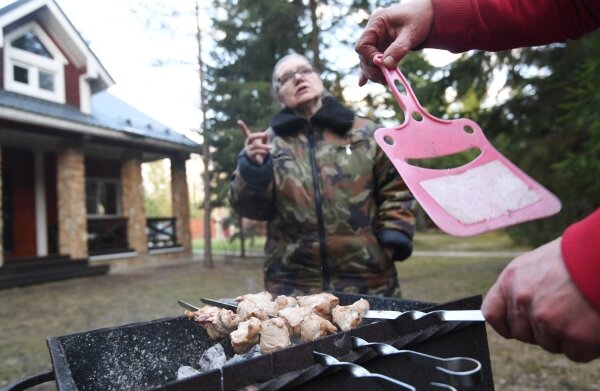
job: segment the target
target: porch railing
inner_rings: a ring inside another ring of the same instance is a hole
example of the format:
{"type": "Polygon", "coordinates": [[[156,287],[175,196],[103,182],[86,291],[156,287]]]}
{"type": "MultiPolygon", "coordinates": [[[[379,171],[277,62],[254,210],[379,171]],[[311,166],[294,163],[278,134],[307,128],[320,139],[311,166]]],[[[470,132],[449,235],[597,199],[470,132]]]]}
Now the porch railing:
{"type": "Polygon", "coordinates": [[[129,246],[127,238],[127,218],[121,217],[115,217],[113,218],[88,218],[88,250],[91,255],[95,255],[109,253],[129,251],[129,246]]]}
{"type": "Polygon", "coordinates": [[[147,227],[148,249],[157,249],[177,246],[176,227],[176,218],[147,218],[147,227]]]}

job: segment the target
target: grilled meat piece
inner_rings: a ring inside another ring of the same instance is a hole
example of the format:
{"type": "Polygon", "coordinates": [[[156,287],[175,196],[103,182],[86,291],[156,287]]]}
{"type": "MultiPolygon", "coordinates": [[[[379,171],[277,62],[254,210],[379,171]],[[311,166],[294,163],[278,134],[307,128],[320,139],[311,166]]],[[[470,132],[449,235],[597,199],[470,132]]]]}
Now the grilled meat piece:
{"type": "Polygon", "coordinates": [[[289,332],[285,321],[280,318],[272,318],[261,323],[260,340],[260,350],[262,354],[268,353],[285,348],[291,345],[289,332]]]}
{"type": "Polygon", "coordinates": [[[312,313],[305,317],[300,326],[300,336],[303,341],[311,341],[317,338],[336,332],[337,328],[328,320],[313,313],[312,313]]]}
{"type": "Polygon", "coordinates": [[[339,304],[339,298],[331,294],[327,293],[319,293],[321,294],[316,294],[304,296],[297,296],[296,298],[298,302],[301,307],[307,307],[311,308],[314,313],[320,316],[326,318],[331,316],[331,310],[339,304]]]}
{"type": "Polygon", "coordinates": [[[298,306],[298,302],[295,298],[290,296],[280,295],[275,300],[278,306],[279,310],[281,310],[285,308],[296,307],[298,306]]]}
{"type": "Polygon", "coordinates": [[[312,313],[311,308],[307,307],[288,307],[280,310],[278,316],[286,321],[288,326],[290,327],[292,337],[293,336],[300,336],[300,326],[302,322],[306,317],[312,313]]]}
{"type": "Polygon", "coordinates": [[[366,311],[369,310],[370,306],[368,301],[362,298],[351,305],[345,306],[338,306],[332,309],[333,322],[343,331],[346,331],[357,327],[361,322],[366,311]]]}
{"type": "Polygon", "coordinates": [[[259,335],[261,328],[261,320],[252,316],[250,319],[239,323],[237,330],[230,333],[231,344],[236,354],[242,354],[247,352],[255,345],[259,342],[259,335]]]}
{"type": "Polygon", "coordinates": [[[257,293],[239,296],[234,300],[239,303],[244,301],[247,300],[251,300],[255,302],[266,301],[271,302],[269,301],[273,301],[273,299],[272,294],[266,291],[265,291],[257,293]]]}
{"type": "Polygon", "coordinates": [[[263,321],[272,317],[276,317],[279,310],[278,304],[272,301],[272,296],[268,291],[255,294],[248,294],[235,298],[238,303],[237,313],[243,321],[250,319],[251,317],[255,317],[263,321]]]}
{"type": "Polygon", "coordinates": [[[210,339],[215,341],[219,341],[227,337],[231,332],[237,328],[241,318],[236,314],[233,311],[211,306],[205,306],[194,312],[192,311],[185,311],[184,315],[202,326],[207,332],[210,339]]]}

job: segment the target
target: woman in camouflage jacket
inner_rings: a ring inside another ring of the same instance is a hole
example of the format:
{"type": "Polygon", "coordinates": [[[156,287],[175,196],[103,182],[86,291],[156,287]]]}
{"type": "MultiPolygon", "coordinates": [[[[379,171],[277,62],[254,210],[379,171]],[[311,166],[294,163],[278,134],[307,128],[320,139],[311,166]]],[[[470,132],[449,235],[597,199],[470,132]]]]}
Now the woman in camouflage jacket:
{"type": "Polygon", "coordinates": [[[377,127],[373,122],[356,116],[332,97],[324,96],[323,82],[304,56],[293,54],[280,59],[273,72],[274,93],[284,108],[274,116],[270,128],[263,132],[251,133],[241,124],[247,135],[246,145],[240,154],[229,192],[230,203],[238,213],[250,219],[268,221],[265,251],[267,258],[264,268],[265,289],[275,294],[306,294],[329,290],[389,296],[399,295],[399,285],[394,261],[406,259],[411,253],[415,217],[403,206],[413,200],[411,194],[391,163],[374,141],[373,132],[377,127]]]}

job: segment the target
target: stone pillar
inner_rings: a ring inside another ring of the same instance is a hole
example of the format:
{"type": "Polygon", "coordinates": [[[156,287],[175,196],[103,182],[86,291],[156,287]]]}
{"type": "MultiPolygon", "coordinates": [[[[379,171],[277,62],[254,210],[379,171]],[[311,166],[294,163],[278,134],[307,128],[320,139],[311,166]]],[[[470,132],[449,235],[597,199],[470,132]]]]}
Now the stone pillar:
{"type": "Polygon", "coordinates": [[[138,158],[130,158],[123,162],[121,172],[121,189],[122,187],[121,197],[122,215],[128,219],[127,224],[127,233],[129,246],[139,254],[143,254],[147,253],[147,244],[146,217],[144,207],[144,192],[141,166],[143,162],[138,158]]]}
{"type": "Polygon", "coordinates": [[[78,146],[66,146],[57,155],[57,193],[59,236],[59,253],[70,256],[75,259],[88,257],[87,226],[87,218],[85,198],[85,164],[83,151],[78,146]]]}
{"type": "Polygon", "coordinates": [[[0,144],[0,268],[3,264],[4,260],[3,255],[4,251],[4,247],[3,238],[4,238],[3,215],[2,204],[3,194],[2,189],[3,191],[2,174],[1,176],[2,168],[2,147],[0,144]]]}
{"type": "Polygon", "coordinates": [[[186,251],[191,251],[190,215],[188,190],[185,165],[186,159],[177,157],[179,158],[171,158],[171,179],[172,205],[173,215],[176,219],[176,226],[177,242],[184,247],[186,251]]]}

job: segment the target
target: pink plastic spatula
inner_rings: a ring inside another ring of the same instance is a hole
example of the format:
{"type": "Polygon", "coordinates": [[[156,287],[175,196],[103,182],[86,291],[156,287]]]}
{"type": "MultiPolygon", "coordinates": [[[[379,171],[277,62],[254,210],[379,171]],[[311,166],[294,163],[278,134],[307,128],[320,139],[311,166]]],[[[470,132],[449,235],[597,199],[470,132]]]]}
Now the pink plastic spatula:
{"type": "Polygon", "coordinates": [[[406,79],[398,69],[391,70],[382,65],[380,55],[375,58],[375,63],[379,65],[393,94],[404,112],[404,123],[395,127],[378,129],[375,134],[376,141],[390,159],[423,209],[440,229],[454,236],[469,236],[511,225],[552,215],[558,212],[561,207],[559,199],[513,164],[496,150],[486,138],[478,124],[468,119],[444,120],[434,117],[422,108],[406,79]],[[459,167],[438,169],[419,167],[408,161],[439,158],[473,150],[479,150],[479,155],[471,161],[459,167]],[[403,84],[403,92],[396,87],[397,83],[403,84]]]}

